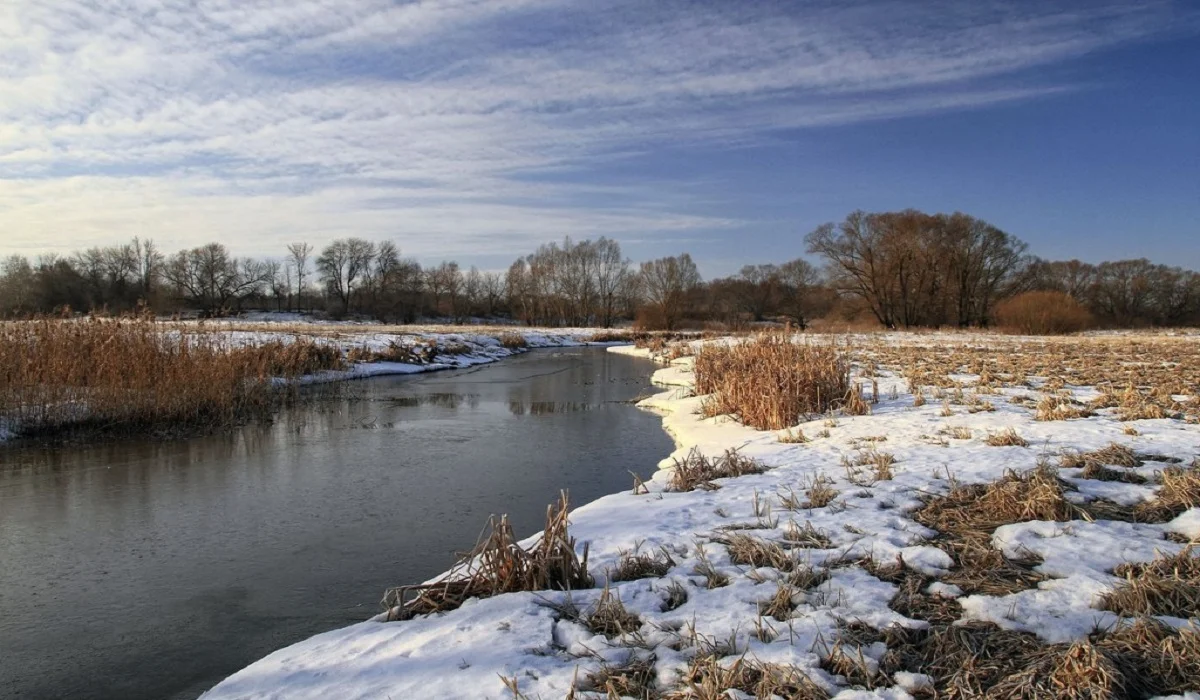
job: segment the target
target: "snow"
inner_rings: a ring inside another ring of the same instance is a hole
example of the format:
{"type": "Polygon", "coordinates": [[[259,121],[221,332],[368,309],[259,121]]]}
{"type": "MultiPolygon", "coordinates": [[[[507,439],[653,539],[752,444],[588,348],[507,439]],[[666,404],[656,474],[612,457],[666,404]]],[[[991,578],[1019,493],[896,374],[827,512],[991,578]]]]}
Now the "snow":
{"type": "MultiPolygon", "coordinates": [[[[985,483],[1001,478],[1007,470],[1032,469],[1042,456],[1068,450],[1093,450],[1117,441],[1138,450],[1191,460],[1200,437],[1200,428],[1173,421],[1140,421],[1138,436],[1125,435],[1122,423],[1104,415],[1085,420],[1034,423],[1030,409],[991,395],[996,411],[942,417],[937,402],[915,408],[902,379],[880,377],[880,395],[897,394],[873,407],[872,415],[838,417],[834,426],[817,419],[794,427],[811,439],[807,444],[781,444],[778,433],[754,431],[726,417],[703,418],[691,387],[691,358],[679,358],[657,372],[653,380],[666,390],[639,404],[659,414],[678,447],[647,485],[648,495],[614,494],[578,508],[571,515],[572,536],[590,543],[590,567],[601,587],[623,551],[668,549],[677,564],[662,578],[609,583],[612,593],[643,620],[637,639],[605,639],[568,620],[556,620],[548,605],[563,602],[564,593],[513,594],[471,603],[456,611],[402,623],[369,622],[321,635],[279,651],[236,674],[204,696],[207,700],[238,698],[512,697],[498,677],[516,678],[520,692],[529,697],[563,697],[604,660],[613,664],[653,648],[660,688],[677,682],[690,656],[680,635],[732,643],[738,653],[759,661],[794,665],[839,698],[903,698],[931,683],[921,674],[897,673],[894,689],[852,690],[818,666],[843,621],[922,628],[928,624],[893,612],[887,605],[897,589],[852,563],[866,557],[885,563],[898,560],[935,578],[953,565],[948,555],[926,542],[937,534],[906,516],[926,496],[948,492],[952,483],[985,483]],[[744,533],[780,542],[788,525],[811,526],[830,539],[830,548],[795,550],[803,567],[831,567],[827,581],[793,599],[798,606],[786,622],[758,617],[758,603],[773,598],[784,573],[735,565],[724,546],[711,541],[732,524],[744,533]],[[770,466],[766,473],[718,481],[718,491],[666,492],[671,464],[694,448],[713,458],[731,447],[770,466]],[[893,480],[853,484],[840,459],[871,443],[895,455],[893,480]],[[784,495],[803,492],[817,476],[829,480],[839,494],[828,507],[790,512],[781,506],[784,495]],[[694,570],[701,556],[730,578],[729,585],[709,590],[694,570]],[[991,447],[982,439],[1009,426],[1021,432],[1031,447],[991,447]],[[942,446],[929,437],[953,425],[969,429],[973,437],[942,446]],[[662,610],[668,585],[684,584],[689,600],[673,611],[662,610]],[[772,505],[765,517],[754,503],[772,505]],[[774,635],[756,633],[764,623],[774,635]],[[864,440],[886,435],[885,443],[864,440]]],[[[1002,597],[966,595],[957,587],[936,581],[927,588],[931,594],[960,599],[966,620],[989,620],[1004,628],[1032,632],[1048,642],[1070,642],[1117,618],[1093,606],[1119,580],[1110,573],[1117,564],[1178,552],[1182,545],[1163,538],[1168,531],[1195,538],[1200,532],[1200,509],[1192,509],[1165,526],[1113,522],[1029,522],[999,527],[992,542],[1009,557],[1040,556],[1038,570],[1050,578],[1037,588],[1002,597]]],[[[1101,496],[1128,505],[1154,497],[1155,486],[1081,480],[1064,469],[1080,500],[1101,496]]],[[[583,609],[600,595],[600,589],[572,593],[573,602],[583,609]]],[[[647,357],[646,350],[614,346],[609,351],[647,357]]],[[[877,659],[883,645],[872,645],[863,655],[877,659]]]]}

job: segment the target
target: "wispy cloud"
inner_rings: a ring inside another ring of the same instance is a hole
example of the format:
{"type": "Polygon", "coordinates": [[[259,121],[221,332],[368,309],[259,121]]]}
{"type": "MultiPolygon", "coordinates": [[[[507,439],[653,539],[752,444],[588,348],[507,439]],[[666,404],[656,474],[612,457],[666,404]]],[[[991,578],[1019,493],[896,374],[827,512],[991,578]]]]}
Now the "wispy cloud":
{"type": "Polygon", "coordinates": [[[0,250],[63,250],[142,234],[173,248],[218,238],[248,253],[276,253],[290,239],[324,240],[346,234],[397,238],[407,251],[418,255],[508,253],[559,235],[666,238],[739,226],[739,220],[702,214],[670,180],[634,186],[604,188],[551,177],[563,168],[582,173],[629,154],[650,152],[665,143],[704,148],[759,143],[781,129],[817,127],[1033,99],[1078,88],[1074,81],[1040,78],[1030,70],[1196,25],[1196,14],[1177,1],[1104,6],[1095,3],[877,2],[750,3],[616,0],[215,0],[60,0],[52,3],[17,0],[0,11],[0,250]]]}

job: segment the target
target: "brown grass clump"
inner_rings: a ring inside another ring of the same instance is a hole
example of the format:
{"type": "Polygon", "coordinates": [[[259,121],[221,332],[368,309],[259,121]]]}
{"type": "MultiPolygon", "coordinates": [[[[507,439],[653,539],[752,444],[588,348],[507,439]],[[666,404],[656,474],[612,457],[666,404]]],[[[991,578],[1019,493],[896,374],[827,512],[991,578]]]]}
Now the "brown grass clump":
{"type": "Polygon", "coordinates": [[[826,477],[819,475],[813,477],[811,485],[805,492],[808,501],[802,506],[806,509],[820,508],[828,506],[838,495],[839,492],[832,487],[832,481],[826,477]]]}
{"type": "Polygon", "coordinates": [[[736,564],[758,568],[767,567],[774,568],[785,572],[793,570],[797,563],[796,559],[786,550],[777,543],[751,536],[738,533],[713,538],[714,542],[724,545],[728,549],[731,561],[736,564]]]}
{"type": "Polygon", "coordinates": [[[830,696],[798,668],[783,665],[762,663],[740,657],[727,666],[714,656],[703,656],[694,660],[685,672],[677,688],[662,695],[663,700],[728,700],[734,691],[765,700],[777,697],[792,700],[827,700],[830,696]]]}
{"type": "Polygon", "coordinates": [[[641,657],[632,654],[624,663],[618,664],[603,663],[597,671],[588,674],[584,682],[579,685],[579,690],[605,694],[609,698],[632,698],[643,700],[658,697],[655,692],[656,680],[655,666],[656,660],[655,656],[641,657]]]}
{"type": "Polygon", "coordinates": [[[524,335],[514,332],[501,333],[497,338],[502,347],[512,350],[518,350],[528,348],[528,342],[524,335]]]}
{"type": "Polygon", "coordinates": [[[805,444],[811,441],[800,429],[788,429],[786,432],[778,436],[778,441],[783,444],[805,444]]]}
{"type": "Polygon", "coordinates": [[[519,545],[506,516],[490,518],[487,535],[482,536],[474,548],[460,557],[458,563],[437,583],[390,588],[385,594],[383,603],[388,609],[388,621],[411,619],[416,616],[455,609],[471,598],[489,597],[511,592],[547,590],[572,590],[592,587],[593,581],[587,570],[588,547],[585,543],[581,557],[575,550],[576,541],[568,536],[568,502],[564,491],[557,506],[548,506],[545,529],[537,542],[528,551],[519,545]]]}
{"type": "Polygon", "coordinates": [[[733,345],[705,345],[695,358],[695,387],[698,394],[711,394],[710,400],[704,405],[707,416],[735,414],[743,424],[759,430],[780,430],[797,424],[803,418],[829,410],[845,398],[849,389],[849,363],[835,347],[824,345],[795,342],[786,334],[765,334],[746,342],[733,345]]]}
{"type": "Polygon", "coordinates": [[[1035,586],[1045,578],[1030,569],[1039,562],[1010,560],[991,547],[991,533],[1001,525],[1032,520],[1066,521],[1090,515],[1066,499],[1064,485],[1050,468],[1042,467],[1021,475],[1012,473],[992,484],[955,487],[947,496],[932,499],[912,514],[916,521],[942,533],[933,543],[948,553],[957,566],[942,581],[958,586],[968,593],[1006,595],[1035,586]]]}
{"type": "Polygon", "coordinates": [[[638,630],[641,625],[640,617],[628,610],[617,596],[612,595],[610,589],[605,588],[597,601],[584,616],[584,621],[589,630],[594,634],[602,634],[610,639],[638,630]]]}
{"type": "Polygon", "coordinates": [[[958,486],[945,497],[932,500],[915,515],[919,521],[941,532],[959,532],[963,531],[990,532],[1002,525],[1033,520],[1065,521],[1087,516],[1082,510],[1068,501],[1065,495],[1065,486],[1052,468],[1040,467],[1021,474],[1010,472],[998,481],[984,485],[958,486]]]}
{"type": "Polygon", "coordinates": [[[795,547],[818,549],[829,549],[832,545],[830,538],[823,532],[815,528],[810,521],[806,521],[803,527],[798,526],[794,520],[789,522],[785,529],[783,536],[784,541],[795,547]]]}
{"type": "Polygon", "coordinates": [[[765,472],[767,468],[761,462],[741,455],[735,450],[727,450],[722,457],[712,460],[706,457],[697,449],[693,448],[682,462],[676,460],[666,490],[677,492],[692,491],[696,489],[714,490],[720,487],[712,481],[721,478],[729,478],[765,472]]]}
{"type": "Polygon", "coordinates": [[[994,446],[1014,446],[1027,447],[1029,443],[1012,428],[1008,428],[998,433],[989,433],[984,441],[987,445],[994,446]]]}
{"type": "Polygon", "coordinates": [[[929,630],[912,630],[890,627],[880,635],[890,648],[879,665],[887,675],[899,670],[928,674],[934,681],[933,696],[952,698],[1005,698],[1054,699],[1145,698],[1200,689],[1200,635],[1193,629],[1174,630],[1159,622],[1145,618],[1112,629],[1096,631],[1089,639],[1069,644],[1044,645],[1031,634],[1003,630],[991,623],[936,624],[929,630]]]}
{"type": "Polygon", "coordinates": [[[1143,563],[1126,563],[1118,566],[1114,573],[1126,579],[1102,599],[1101,607],[1124,616],[1143,616],[1166,615],[1183,618],[1200,617],[1200,558],[1189,545],[1174,556],[1160,556],[1151,562],[1143,563]]]}
{"type": "Polygon", "coordinates": [[[787,621],[797,606],[796,601],[799,591],[787,583],[781,583],[777,589],[776,593],[769,599],[758,604],[759,616],[770,617],[780,621],[787,621]]]}
{"type": "Polygon", "coordinates": [[[615,582],[636,580],[646,578],[655,578],[664,576],[676,563],[667,550],[663,548],[653,555],[636,552],[624,552],[620,555],[617,565],[611,574],[610,579],[615,582]]]}
{"type": "Polygon", "coordinates": [[[62,436],[66,430],[88,429],[117,434],[176,429],[208,429],[238,423],[270,409],[280,395],[272,386],[272,377],[291,379],[325,369],[341,369],[343,362],[339,349],[307,340],[242,348],[232,344],[225,335],[205,330],[185,332],[171,331],[149,319],[91,320],[43,320],[0,324],[0,417],[22,434],[62,436]]]}
{"type": "Polygon", "coordinates": [[[957,600],[925,593],[927,588],[936,579],[912,568],[901,558],[892,563],[880,564],[869,558],[858,562],[860,566],[877,578],[896,585],[898,590],[888,605],[892,610],[912,619],[946,625],[954,623],[961,617],[962,609],[957,600]]]}
{"type": "Polygon", "coordinates": [[[1189,508],[1200,507],[1200,459],[1187,468],[1175,465],[1165,468],[1159,475],[1161,485],[1155,499],[1149,502],[1139,504],[1135,511],[1144,522],[1163,522],[1173,519],[1189,508]]]}
{"type": "Polygon", "coordinates": [[[1091,326],[1093,322],[1087,308],[1066,293],[1051,291],[1034,291],[1016,295],[997,304],[994,315],[997,326],[1009,332],[1030,335],[1060,335],[1079,332],[1091,326]]]}
{"type": "Polygon", "coordinates": [[[1046,395],[1038,402],[1035,412],[1035,421],[1048,421],[1069,420],[1089,417],[1096,414],[1084,405],[1069,398],[1056,395],[1046,395]]]}

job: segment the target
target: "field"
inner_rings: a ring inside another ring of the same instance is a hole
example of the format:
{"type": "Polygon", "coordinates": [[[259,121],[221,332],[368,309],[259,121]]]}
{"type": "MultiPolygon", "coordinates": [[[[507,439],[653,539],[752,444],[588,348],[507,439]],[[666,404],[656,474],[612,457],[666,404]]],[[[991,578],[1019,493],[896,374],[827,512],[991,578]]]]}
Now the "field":
{"type": "Polygon", "coordinates": [[[651,480],[572,511],[568,521],[547,517],[554,533],[515,544],[499,522],[470,557],[432,585],[393,592],[379,618],[284,648],[214,688],[210,698],[287,697],[770,698],[1150,698],[1200,692],[1200,390],[1200,338],[1194,335],[1124,334],[1037,338],[976,334],[931,333],[812,337],[793,349],[779,337],[658,343],[612,350],[657,358],[665,364],[654,379],[667,390],[642,404],[660,414],[679,447],[651,480]]]}

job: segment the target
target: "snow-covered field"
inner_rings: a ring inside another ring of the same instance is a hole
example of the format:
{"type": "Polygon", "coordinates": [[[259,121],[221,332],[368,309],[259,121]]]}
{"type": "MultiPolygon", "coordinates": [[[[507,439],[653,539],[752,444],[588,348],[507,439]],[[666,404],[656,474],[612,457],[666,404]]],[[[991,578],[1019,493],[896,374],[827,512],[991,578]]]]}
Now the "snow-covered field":
{"type": "MultiPolygon", "coordinates": [[[[1085,514],[1096,500],[1130,510],[1155,504],[1163,469],[1188,469],[1200,453],[1200,428],[1191,412],[1153,419],[1156,410],[1104,405],[1115,389],[1071,383],[1090,370],[1068,358],[1074,346],[1038,345],[1044,341],[946,334],[857,339],[879,350],[879,369],[868,373],[876,400],[869,415],[822,416],[784,431],[754,431],[727,417],[704,418],[692,390],[692,357],[678,358],[654,375],[664,392],[641,403],[659,414],[679,447],[643,489],[604,497],[571,513],[571,536],[590,544],[589,567],[597,586],[589,590],[516,593],[469,601],[456,610],[401,622],[370,621],[323,634],[277,652],[228,678],[204,696],[208,700],[231,698],[513,698],[618,697],[631,686],[654,697],[755,697],[742,685],[721,682],[752,668],[792,678],[788,697],[886,698],[933,697],[930,677],[897,664],[890,641],[935,625],[1029,633],[1043,644],[1074,642],[1122,622],[1101,600],[1123,582],[1115,567],[1178,554],[1200,537],[1200,507],[1157,522],[1124,522],[1085,514]],[[916,521],[918,510],[957,487],[998,482],[1009,472],[1031,472],[1041,463],[1057,465],[1057,482],[1080,517],[1048,521],[1026,518],[996,527],[989,546],[1029,567],[991,593],[971,590],[940,533],[916,521]],[[960,366],[938,386],[924,386],[917,371],[902,379],[886,350],[900,345],[917,368],[952,345],[968,359],[992,342],[1004,345],[998,352],[1027,355],[1030,374],[999,382],[960,366]],[[717,460],[731,448],[769,468],[761,473],[716,480],[712,487],[676,493],[669,488],[673,465],[697,454],[717,460]],[[1058,397],[1069,408],[1091,401],[1096,411],[1071,420],[1035,420],[1040,397],[1058,397]],[[636,580],[613,580],[635,552],[661,567],[636,580]],[[596,632],[599,613],[611,613],[614,599],[628,612],[620,629],[596,632]],[[1058,364],[1039,375],[1040,357],[1058,364]],[[1132,463],[1104,466],[1118,456],[1132,463]],[[1128,449],[1104,453],[1114,443],[1128,449]],[[710,656],[709,667],[692,662],[710,656]]],[[[1171,376],[1170,350],[1148,359],[1136,354],[1113,366],[1143,362],[1160,376],[1171,376]]],[[[1179,388],[1159,391],[1163,403],[1185,407],[1198,405],[1193,382],[1190,395],[1179,388]]],[[[1170,628],[1193,629],[1197,619],[1158,614],[1170,628]]],[[[1054,676],[1068,667],[1049,660],[1042,675],[1054,676]]],[[[1195,338],[1181,344],[1187,358],[1196,357],[1195,338]]],[[[645,356],[647,351],[618,346],[609,351],[645,356]]],[[[1119,688],[1112,696],[1139,695],[1131,688],[1119,688]]]]}

